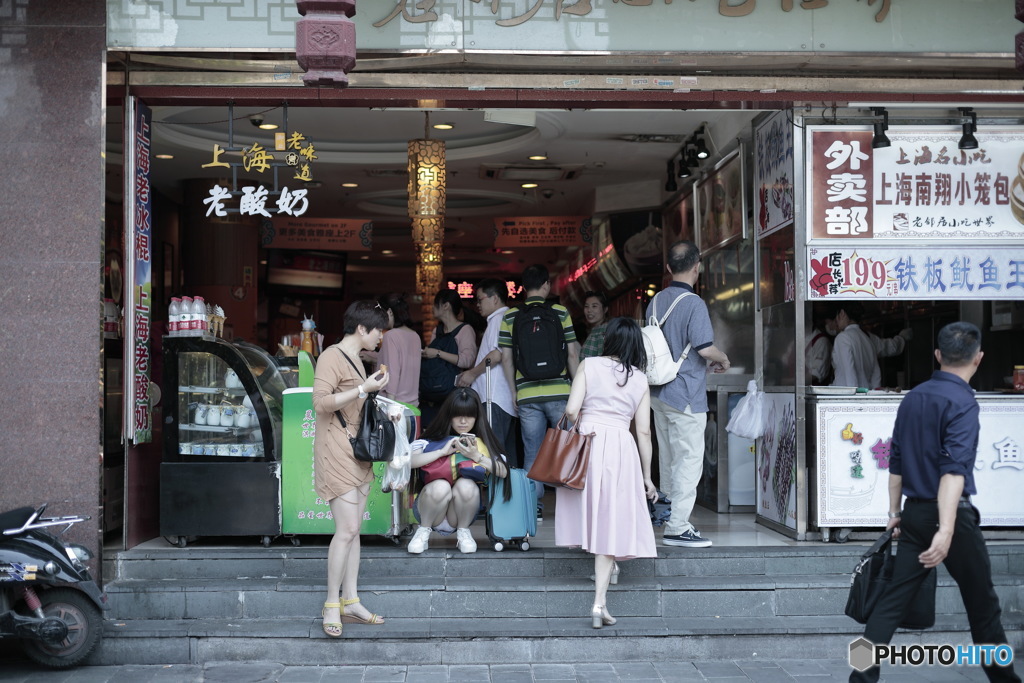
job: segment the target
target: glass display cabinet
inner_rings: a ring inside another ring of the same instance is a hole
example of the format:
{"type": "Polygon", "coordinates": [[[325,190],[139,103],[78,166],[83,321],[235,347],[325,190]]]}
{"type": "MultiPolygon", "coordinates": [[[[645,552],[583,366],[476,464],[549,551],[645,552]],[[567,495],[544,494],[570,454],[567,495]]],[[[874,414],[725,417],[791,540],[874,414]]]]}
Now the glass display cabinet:
{"type": "Polygon", "coordinates": [[[280,479],[281,431],[284,389],[297,383],[297,367],[293,359],[273,357],[259,347],[243,342],[233,344],[212,336],[195,337],[166,337],[163,343],[165,370],[164,454],[160,476],[160,533],[173,544],[183,547],[192,537],[255,535],[267,546],[281,529],[280,479]]]}

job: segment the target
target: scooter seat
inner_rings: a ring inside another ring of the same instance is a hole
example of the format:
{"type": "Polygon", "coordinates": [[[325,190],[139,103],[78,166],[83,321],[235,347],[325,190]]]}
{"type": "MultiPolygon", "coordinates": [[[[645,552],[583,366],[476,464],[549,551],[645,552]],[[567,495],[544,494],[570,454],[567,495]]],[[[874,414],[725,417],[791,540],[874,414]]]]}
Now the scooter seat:
{"type": "Polygon", "coordinates": [[[24,507],[11,510],[6,512],[0,513],[0,532],[12,529],[19,529],[26,523],[35,511],[35,508],[29,507],[24,507]]]}

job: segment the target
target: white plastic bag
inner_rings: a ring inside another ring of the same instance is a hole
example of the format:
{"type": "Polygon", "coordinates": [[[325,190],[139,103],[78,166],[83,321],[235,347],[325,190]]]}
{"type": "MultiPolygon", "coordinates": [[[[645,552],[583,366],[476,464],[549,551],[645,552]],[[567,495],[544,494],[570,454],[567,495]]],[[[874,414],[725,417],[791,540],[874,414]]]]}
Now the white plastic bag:
{"type": "Polygon", "coordinates": [[[750,380],[747,386],[747,393],[738,403],[730,418],[726,428],[728,432],[744,438],[755,439],[761,436],[764,431],[764,394],[757,389],[756,381],[750,380]]]}
{"type": "Polygon", "coordinates": [[[398,420],[395,425],[395,447],[394,454],[385,471],[381,484],[382,492],[403,491],[408,486],[411,474],[411,451],[410,444],[407,434],[408,421],[403,418],[398,420]]]}

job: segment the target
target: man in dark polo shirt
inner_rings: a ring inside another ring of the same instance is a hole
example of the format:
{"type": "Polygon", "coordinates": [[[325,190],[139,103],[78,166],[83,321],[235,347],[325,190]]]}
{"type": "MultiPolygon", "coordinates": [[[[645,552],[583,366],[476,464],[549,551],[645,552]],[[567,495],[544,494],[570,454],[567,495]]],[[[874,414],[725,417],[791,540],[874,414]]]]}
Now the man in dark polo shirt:
{"type": "MultiPolygon", "coordinates": [[[[992,581],[990,561],[979,525],[979,514],[968,498],[976,492],[973,474],[979,438],[979,407],[969,383],[982,360],[979,329],[970,323],[955,322],[940,329],[935,355],[941,367],[930,379],[910,391],[901,402],[894,427],[889,470],[889,528],[894,528],[899,544],[892,581],[867,622],[864,637],[875,644],[888,644],[929,569],[943,563],[960,588],[975,644],[998,645],[1008,642],[1000,619],[1001,609],[992,581]],[[906,499],[906,507],[900,512],[903,495],[906,499]]],[[[990,681],[1021,682],[1011,666],[982,665],[990,681]]],[[[876,665],[863,672],[852,671],[849,681],[856,683],[879,681],[880,668],[876,665]]]]}

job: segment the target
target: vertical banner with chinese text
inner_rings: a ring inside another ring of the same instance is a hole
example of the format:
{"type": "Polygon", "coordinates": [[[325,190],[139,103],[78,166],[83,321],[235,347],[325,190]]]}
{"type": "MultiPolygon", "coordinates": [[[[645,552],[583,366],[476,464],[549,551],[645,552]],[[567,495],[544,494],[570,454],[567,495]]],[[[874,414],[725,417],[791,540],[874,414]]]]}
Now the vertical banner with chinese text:
{"type": "Polygon", "coordinates": [[[152,414],[150,398],[152,294],[151,265],[152,204],[150,178],[151,129],[152,117],[150,108],[132,98],[127,136],[129,164],[125,170],[127,187],[126,198],[125,244],[127,252],[126,261],[131,269],[128,280],[132,293],[126,298],[131,309],[125,313],[126,330],[125,377],[125,437],[135,443],[149,443],[152,439],[152,414]]]}
{"type": "Polygon", "coordinates": [[[791,114],[787,111],[779,111],[755,129],[755,167],[755,212],[754,216],[755,234],[759,239],[794,221],[794,158],[793,125],[789,118],[791,114]]]}

